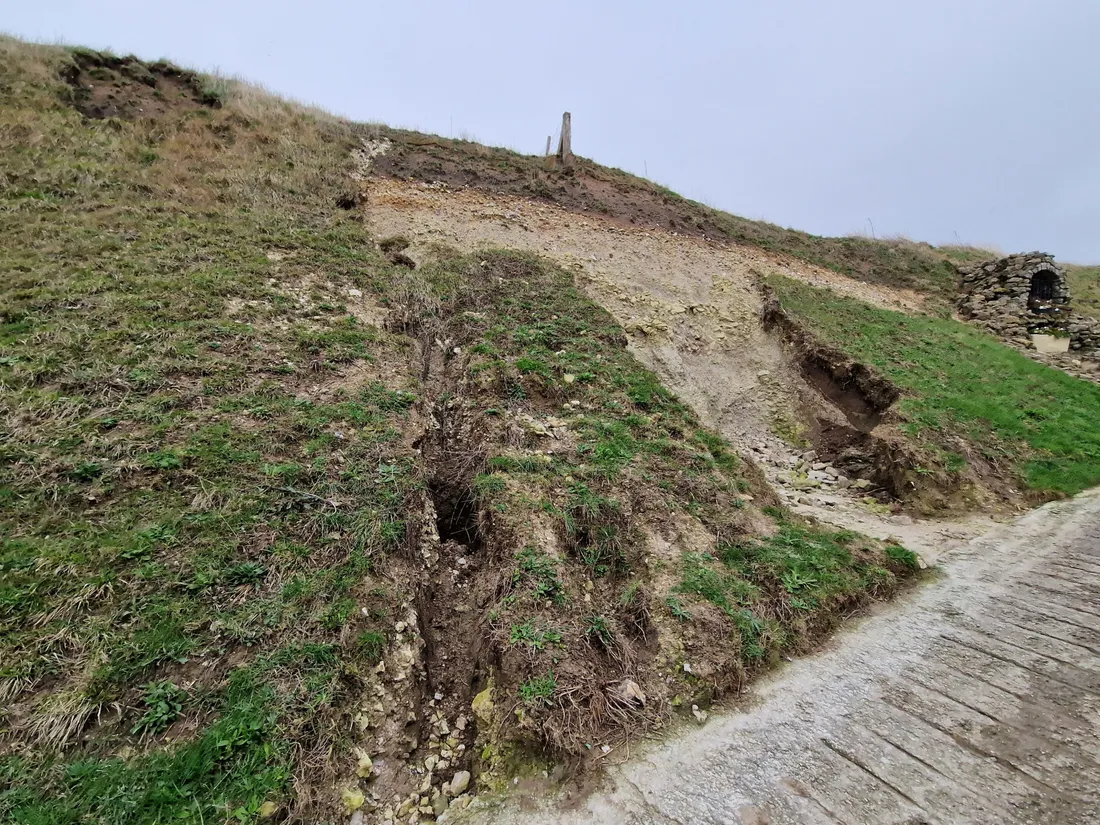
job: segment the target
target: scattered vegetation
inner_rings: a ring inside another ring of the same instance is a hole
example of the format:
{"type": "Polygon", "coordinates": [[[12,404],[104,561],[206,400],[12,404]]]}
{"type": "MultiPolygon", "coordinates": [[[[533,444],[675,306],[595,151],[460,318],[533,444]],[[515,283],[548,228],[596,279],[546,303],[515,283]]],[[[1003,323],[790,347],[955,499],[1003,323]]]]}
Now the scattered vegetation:
{"type": "Polygon", "coordinates": [[[897,406],[910,435],[940,449],[944,461],[957,467],[977,458],[1014,469],[1023,485],[1039,494],[1073,494],[1100,482],[1100,423],[1094,414],[1100,404],[1100,387],[1034,362],[973,327],[952,320],[926,316],[916,317],[881,309],[827,291],[777,276],[769,279],[785,309],[802,318],[816,335],[861,361],[872,365],[906,392],[897,406]]]}

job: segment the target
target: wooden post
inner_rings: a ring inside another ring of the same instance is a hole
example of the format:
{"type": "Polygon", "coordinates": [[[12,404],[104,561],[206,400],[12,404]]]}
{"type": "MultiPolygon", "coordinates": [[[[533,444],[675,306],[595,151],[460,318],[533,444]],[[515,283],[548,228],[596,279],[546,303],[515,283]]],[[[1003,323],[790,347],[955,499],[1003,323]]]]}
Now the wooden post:
{"type": "Polygon", "coordinates": [[[566,111],[563,115],[560,139],[557,154],[559,161],[564,165],[570,165],[573,160],[573,154],[571,148],[571,114],[566,111]]]}
{"type": "Polygon", "coordinates": [[[552,138],[548,134],[546,143],[545,156],[550,157],[551,143],[552,138]]]}

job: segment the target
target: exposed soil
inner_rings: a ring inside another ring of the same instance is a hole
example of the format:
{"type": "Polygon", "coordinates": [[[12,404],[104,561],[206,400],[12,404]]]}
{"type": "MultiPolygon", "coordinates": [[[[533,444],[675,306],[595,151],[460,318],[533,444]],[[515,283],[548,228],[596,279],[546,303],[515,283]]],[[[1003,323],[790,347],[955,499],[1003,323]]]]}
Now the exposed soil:
{"type": "Polygon", "coordinates": [[[146,63],[132,56],[120,57],[81,49],[72,51],[72,62],[63,69],[62,76],[72,89],[68,101],[86,117],[92,119],[116,118],[130,120],[161,117],[171,112],[221,106],[218,98],[204,90],[200,75],[165,62],[146,63]]]}
{"type": "Polygon", "coordinates": [[[862,433],[869,433],[881,423],[887,411],[900,396],[899,388],[867,366],[853,361],[843,353],[818,341],[784,311],[770,288],[765,287],[765,303],[763,311],[763,322],[766,329],[778,331],[787,344],[795,348],[798,365],[804,378],[845,415],[852,427],[862,433]]]}
{"type": "Polygon", "coordinates": [[[603,216],[620,226],[653,229],[755,246],[790,263],[819,265],[867,283],[904,288],[913,302],[922,303],[926,295],[952,293],[957,275],[952,264],[930,246],[906,241],[876,241],[860,237],[824,238],[758,221],[747,220],[694,202],[648,180],[577,157],[572,165],[564,167],[553,158],[521,155],[513,151],[388,128],[384,132],[392,145],[374,164],[376,175],[458,188],[474,188],[491,194],[534,198],[572,212],[603,216]]]}
{"type": "MultiPolygon", "coordinates": [[[[614,316],[629,334],[629,350],[695,409],[706,423],[719,429],[747,455],[762,463],[770,480],[784,484],[797,456],[811,445],[820,448],[821,461],[843,461],[852,478],[865,478],[874,485],[850,499],[875,494],[887,501],[920,499],[921,509],[934,509],[950,502],[933,488],[944,479],[919,477],[912,469],[922,462],[886,415],[900,393],[887,379],[813,339],[771,302],[760,288],[760,275],[776,272],[804,281],[818,283],[880,306],[913,308],[906,292],[867,284],[755,250],[659,231],[625,228],[603,217],[578,215],[531,200],[376,179],[369,184],[367,215],[373,231],[387,248],[399,246],[414,258],[423,257],[435,243],[466,249],[488,246],[528,249],[552,257],[573,269],[585,290],[614,316]],[[800,439],[805,447],[792,446],[791,439],[800,439]]],[[[808,501],[815,491],[792,489],[788,502],[808,501]]]]}

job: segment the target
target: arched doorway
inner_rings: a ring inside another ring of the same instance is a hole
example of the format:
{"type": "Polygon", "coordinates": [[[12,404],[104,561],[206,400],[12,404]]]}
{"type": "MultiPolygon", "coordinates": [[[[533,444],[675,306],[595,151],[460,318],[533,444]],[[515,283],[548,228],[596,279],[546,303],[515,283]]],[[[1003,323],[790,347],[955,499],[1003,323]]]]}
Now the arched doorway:
{"type": "Polygon", "coordinates": [[[1032,305],[1049,303],[1054,300],[1057,284],[1057,277],[1055,273],[1048,270],[1044,270],[1036,273],[1032,276],[1028,304],[1032,305]]]}

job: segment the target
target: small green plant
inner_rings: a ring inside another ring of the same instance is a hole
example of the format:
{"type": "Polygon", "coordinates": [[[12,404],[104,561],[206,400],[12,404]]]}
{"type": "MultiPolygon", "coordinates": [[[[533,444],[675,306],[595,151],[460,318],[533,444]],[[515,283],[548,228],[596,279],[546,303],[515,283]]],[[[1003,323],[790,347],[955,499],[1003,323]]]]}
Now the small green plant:
{"type": "Polygon", "coordinates": [[[692,621],[692,615],[689,610],[685,607],[681,600],[675,596],[670,595],[666,599],[666,604],[672,616],[678,620],[683,621],[692,621]]]}
{"type": "Polygon", "coordinates": [[[159,451],[148,454],[145,458],[144,461],[145,466],[152,469],[165,470],[172,470],[181,468],[183,465],[182,459],[175,453],[171,451],[159,451]]]}
{"type": "Polygon", "coordinates": [[[525,703],[533,705],[544,705],[549,706],[557,689],[557,680],[551,670],[547,675],[530,679],[521,684],[519,688],[519,696],[525,703]]]}
{"type": "Polygon", "coordinates": [[[166,730],[180,715],[186,695],[185,691],[170,681],[161,681],[145,684],[142,701],[147,711],[130,731],[135,735],[157,735],[166,730]]]}
{"type": "Polygon", "coordinates": [[[621,607],[629,607],[634,605],[638,602],[641,585],[641,581],[636,579],[629,584],[623,591],[619,599],[619,603],[621,607]]]}
{"type": "Polygon", "coordinates": [[[548,645],[562,645],[562,633],[555,628],[547,626],[538,626],[528,621],[511,627],[509,640],[512,645],[524,645],[533,650],[542,650],[548,645]]]}
{"type": "Polygon", "coordinates": [[[518,565],[512,576],[513,586],[525,583],[532,588],[536,597],[540,599],[548,599],[557,604],[563,604],[565,599],[564,585],[558,575],[558,562],[535,547],[526,546],[517,555],[518,565]]]}
{"type": "Polygon", "coordinates": [[[100,462],[90,461],[77,464],[69,473],[69,477],[75,481],[90,481],[100,476],[104,470],[100,462]]]}
{"type": "Polygon", "coordinates": [[[259,582],[265,577],[267,570],[263,564],[256,562],[243,562],[228,568],[224,574],[224,580],[226,584],[237,586],[259,582]]]}
{"type": "Polygon", "coordinates": [[[592,643],[601,648],[606,649],[610,648],[614,638],[613,633],[606,618],[600,615],[586,616],[583,621],[585,637],[592,643]]]}
{"type": "Polygon", "coordinates": [[[804,588],[813,586],[817,584],[817,579],[804,571],[798,570],[789,570],[782,575],[781,580],[787,592],[793,594],[804,588]]]}

